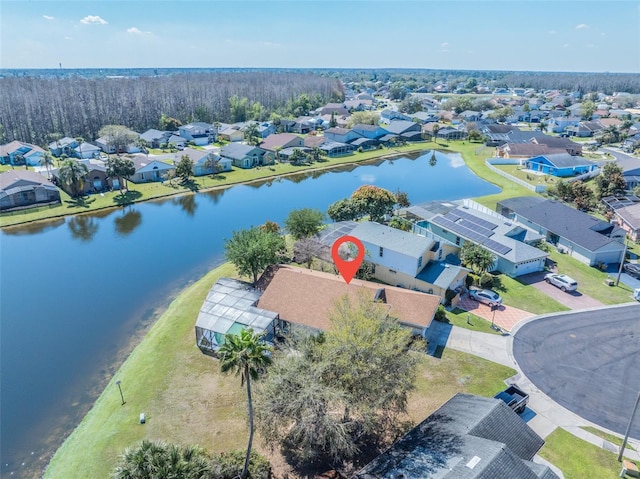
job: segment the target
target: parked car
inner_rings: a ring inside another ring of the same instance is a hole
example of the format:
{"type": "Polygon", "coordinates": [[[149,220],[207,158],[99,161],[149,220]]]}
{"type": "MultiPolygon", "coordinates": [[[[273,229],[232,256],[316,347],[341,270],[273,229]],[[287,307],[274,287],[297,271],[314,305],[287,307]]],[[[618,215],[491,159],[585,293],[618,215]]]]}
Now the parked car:
{"type": "Polygon", "coordinates": [[[640,278],[640,265],[635,263],[625,263],[623,266],[625,272],[628,274],[637,278],[640,278]]]}
{"type": "Polygon", "coordinates": [[[640,288],[635,288],[633,294],[633,298],[638,301],[640,301],[640,288]]]}
{"type": "Polygon", "coordinates": [[[503,401],[513,410],[517,413],[520,414],[525,411],[527,405],[529,400],[529,395],[518,387],[517,385],[513,384],[503,391],[494,396],[495,398],[503,401]]]}
{"type": "Polygon", "coordinates": [[[564,274],[558,274],[550,273],[545,276],[546,282],[555,286],[559,288],[564,292],[569,291],[574,291],[578,289],[578,284],[575,280],[568,276],[564,274]]]}
{"type": "Polygon", "coordinates": [[[502,303],[502,299],[499,294],[495,292],[490,290],[483,289],[481,290],[470,290],[469,293],[471,298],[481,303],[486,304],[490,306],[494,306],[498,305],[502,303]]]}

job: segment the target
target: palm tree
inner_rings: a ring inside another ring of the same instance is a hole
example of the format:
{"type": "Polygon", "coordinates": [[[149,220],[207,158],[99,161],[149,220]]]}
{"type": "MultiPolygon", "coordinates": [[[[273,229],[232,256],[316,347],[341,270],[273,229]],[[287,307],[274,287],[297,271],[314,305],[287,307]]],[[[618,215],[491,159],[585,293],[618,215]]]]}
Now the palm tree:
{"type": "Polygon", "coordinates": [[[40,165],[45,167],[48,173],[49,179],[51,178],[51,169],[54,164],[53,156],[52,155],[49,151],[45,151],[40,161],[40,165]]]}
{"type": "Polygon", "coordinates": [[[257,124],[255,123],[250,123],[245,129],[244,133],[248,144],[252,146],[256,146],[260,141],[260,136],[257,124]]]}
{"type": "Polygon", "coordinates": [[[437,144],[437,136],[440,128],[439,124],[435,123],[432,129],[433,135],[433,139],[436,144],[437,144]]]}
{"type": "Polygon", "coordinates": [[[249,424],[249,438],[244,466],[240,478],[247,479],[248,469],[253,440],[254,430],[253,405],[251,391],[251,379],[257,380],[266,367],[271,363],[270,348],[262,340],[262,335],[254,333],[250,328],[241,330],[239,335],[229,334],[225,336],[225,341],[219,349],[220,366],[223,373],[233,372],[241,377],[241,386],[246,383],[248,404],[249,424]]]}
{"type": "Polygon", "coordinates": [[[59,177],[62,184],[70,188],[73,196],[79,196],[82,190],[85,178],[88,173],[88,169],[86,165],[74,159],[66,159],[62,164],[59,171],[59,177]]]}
{"type": "Polygon", "coordinates": [[[75,140],[78,144],[78,154],[80,158],[84,158],[82,156],[82,145],[84,142],[84,138],[79,136],[80,137],[76,137],[75,140]]]}

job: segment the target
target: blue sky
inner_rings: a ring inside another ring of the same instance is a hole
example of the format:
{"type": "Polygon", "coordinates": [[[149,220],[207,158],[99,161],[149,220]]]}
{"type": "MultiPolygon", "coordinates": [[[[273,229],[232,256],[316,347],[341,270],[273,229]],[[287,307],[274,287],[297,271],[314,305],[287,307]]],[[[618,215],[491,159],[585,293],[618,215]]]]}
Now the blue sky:
{"type": "Polygon", "coordinates": [[[640,3],[636,0],[566,0],[544,1],[540,0],[488,1],[429,0],[397,1],[386,0],[334,1],[297,0],[229,1],[149,0],[129,1],[10,1],[0,0],[0,67],[5,68],[57,68],[60,62],[64,68],[147,67],[241,67],[422,68],[449,69],[640,72],[640,3]]]}

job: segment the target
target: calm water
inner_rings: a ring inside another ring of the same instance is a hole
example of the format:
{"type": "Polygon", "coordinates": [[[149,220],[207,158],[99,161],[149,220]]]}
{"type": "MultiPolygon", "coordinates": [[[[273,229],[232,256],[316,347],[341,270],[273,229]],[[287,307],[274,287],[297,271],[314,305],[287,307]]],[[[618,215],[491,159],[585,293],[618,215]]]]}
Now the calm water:
{"type": "Polygon", "coordinates": [[[95,215],[74,217],[0,233],[1,264],[0,269],[1,441],[2,472],[15,472],[14,477],[26,477],[27,472],[42,466],[51,451],[86,412],[117,364],[123,360],[121,351],[140,328],[146,327],[184,285],[198,278],[223,260],[223,241],[234,231],[271,220],[282,224],[291,209],[309,207],[326,211],[329,204],[350,194],[362,184],[373,184],[392,190],[402,189],[413,203],[436,199],[455,199],[496,193],[498,188],[476,177],[464,164],[459,156],[446,157],[439,154],[436,166],[429,166],[430,154],[414,160],[406,158],[321,173],[312,173],[217,191],[146,203],[95,215]]]}

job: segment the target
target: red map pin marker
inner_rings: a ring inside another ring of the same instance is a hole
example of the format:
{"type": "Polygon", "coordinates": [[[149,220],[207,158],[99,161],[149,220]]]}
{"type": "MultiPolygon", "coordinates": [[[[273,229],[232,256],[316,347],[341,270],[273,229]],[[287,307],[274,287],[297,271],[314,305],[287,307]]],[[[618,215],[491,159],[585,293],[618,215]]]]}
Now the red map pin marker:
{"type": "Polygon", "coordinates": [[[332,248],[332,256],[335,264],[340,273],[347,284],[351,281],[361,265],[365,255],[365,249],[360,240],[352,236],[344,236],[334,241],[332,248]],[[355,245],[358,251],[356,256],[354,259],[349,261],[342,258],[339,254],[339,247],[345,243],[351,243],[355,245]]]}

